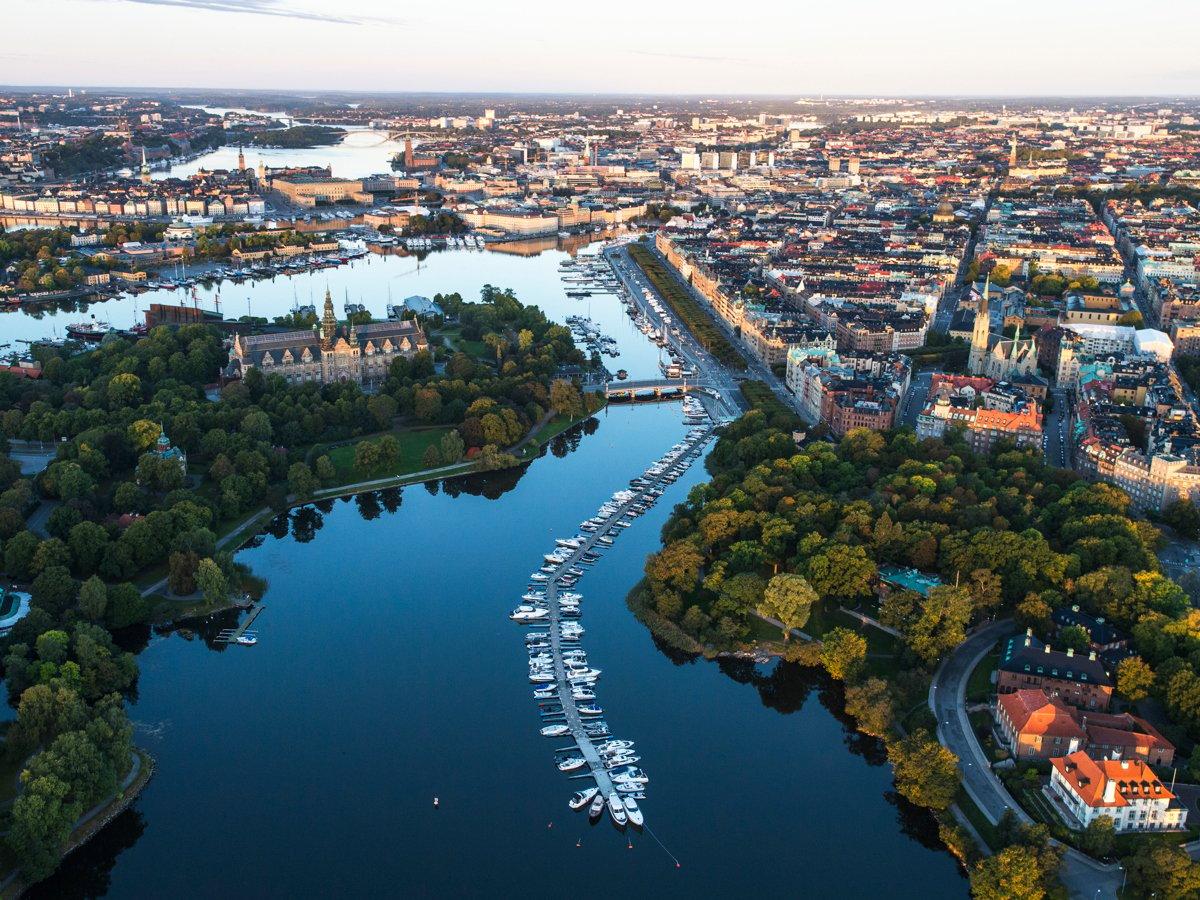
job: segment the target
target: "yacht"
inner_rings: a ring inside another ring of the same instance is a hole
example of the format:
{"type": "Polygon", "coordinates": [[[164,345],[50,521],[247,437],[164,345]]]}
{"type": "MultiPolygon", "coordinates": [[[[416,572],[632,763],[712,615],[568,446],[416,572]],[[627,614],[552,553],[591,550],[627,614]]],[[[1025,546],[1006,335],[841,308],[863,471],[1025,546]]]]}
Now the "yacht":
{"type": "Polygon", "coordinates": [[[625,808],[630,823],[639,828],[644,824],[644,818],[642,813],[635,800],[632,796],[627,796],[620,798],[625,808]]]}
{"type": "Polygon", "coordinates": [[[257,642],[257,637],[251,634],[243,634],[236,639],[237,644],[245,646],[254,646],[257,642]]]}
{"type": "Polygon", "coordinates": [[[540,573],[534,573],[530,575],[530,580],[536,582],[543,582],[548,581],[548,576],[544,574],[540,573]]]}
{"type": "Polygon", "coordinates": [[[569,733],[569,726],[565,724],[555,724],[541,728],[540,733],[546,737],[558,737],[569,733]]]}
{"type": "Polygon", "coordinates": [[[595,704],[582,704],[577,707],[578,714],[582,717],[597,717],[603,714],[603,709],[595,704]]]}
{"type": "Polygon", "coordinates": [[[588,805],[599,792],[598,786],[575,792],[569,803],[570,808],[574,810],[578,810],[588,805]]]}
{"type": "Polygon", "coordinates": [[[556,764],[560,771],[567,772],[573,771],[586,766],[586,761],[581,757],[570,756],[562,759],[556,764]]]}
{"type": "Polygon", "coordinates": [[[628,823],[628,817],[622,801],[619,795],[614,791],[609,796],[607,802],[610,813],[616,825],[623,828],[628,823]]]}

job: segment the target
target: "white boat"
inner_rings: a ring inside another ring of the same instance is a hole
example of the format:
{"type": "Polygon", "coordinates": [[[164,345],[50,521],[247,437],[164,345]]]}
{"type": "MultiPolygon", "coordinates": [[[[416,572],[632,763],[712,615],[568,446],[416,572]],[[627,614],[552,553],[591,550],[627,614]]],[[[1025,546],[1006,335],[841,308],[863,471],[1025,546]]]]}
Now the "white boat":
{"type": "Polygon", "coordinates": [[[557,766],[560,771],[567,772],[576,770],[586,765],[586,761],[581,757],[567,757],[558,762],[557,766]]]}
{"type": "Polygon", "coordinates": [[[635,800],[632,796],[628,796],[620,798],[625,808],[630,823],[637,827],[641,827],[644,823],[644,818],[642,813],[635,800]]]}
{"type": "Polygon", "coordinates": [[[510,618],[514,621],[534,621],[545,618],[548,614],[545,609],[535,609],[533,610],[515,610],[510,614],[510,618]]]}
{"type": "Polygon", "coordinates": [[[570,808],[574,810],[578,810],[588,805],[599,792],[598,786],[575,792],[569,803],[570,808]]]}
{"type": "Polygon", "coordinates": [[[245,646],[254,646],[257,642],[257,637],[249,634],[243,634],[237,638],[236,643],[245,646]]]}
{"type": "Polygon", "coordinates": [[[628,823],[628,816],[621,798],[615,790],[609,796],[607,801],[609,810],[612,817],[617,826],[622,828],[628,823]]]}
{"type": "Polygon", "coordinates": [[[590,818],[595,818],[601,815],[605,805],[605,796],[598,792],[592,801],[588,811],[590,818]]]}
{"type": "Polygon", "coordinates": [[[530,580],[537,582],[544,582],[549,580],[547,575],[536,572],[530,575],[530,580]]]}
{"type": "Polygon", "coordinates": [[[568,725],[564,724],[557,724],[544,727],[539,732],[546,737],[558,737],[568,733],[570,729],[568,725]]]}

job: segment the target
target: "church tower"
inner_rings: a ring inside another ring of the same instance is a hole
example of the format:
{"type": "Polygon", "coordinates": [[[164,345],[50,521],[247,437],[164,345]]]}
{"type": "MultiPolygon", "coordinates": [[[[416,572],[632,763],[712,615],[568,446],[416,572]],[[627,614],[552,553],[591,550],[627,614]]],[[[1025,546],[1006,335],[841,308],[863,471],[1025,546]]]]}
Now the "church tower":
{"type": "Polygon", "coordinates": [[[237,161],[237,168],[240,172],[246,169],[244,153],[243,148],[239,145],[239,151],[237,161]]]}
{"type": "Polygon", "coordinates": [[[321,329],[322,349],[332,349],[336,335],[337,323],[330,291],[327,287],[325,298],[321,329]]]}
{"type": "Polygon", "coordinates": [[[151,181],[151,174],[149,165],[147,159],[145,147],[143,145],[142,150],[142,158],[140,170],[140,181],[144,184],[149,184],[151,181]]]}
{"type": "Polygon", "coordinates": [[[1017,134],[1014,132],[1011,138],[1010,152],[1009,157],[1009,170],[1017,167],[1017,134]]]}
{"type": "Polygon", "coordinates": [[[990,279],[990,274],[985,282],[984,291],[979,303],[974,322],[968,365],[969,374],[976,375],[983,374],[985,362],[989,347],[990,329],[990,313],[989,309],[990,279]]]}

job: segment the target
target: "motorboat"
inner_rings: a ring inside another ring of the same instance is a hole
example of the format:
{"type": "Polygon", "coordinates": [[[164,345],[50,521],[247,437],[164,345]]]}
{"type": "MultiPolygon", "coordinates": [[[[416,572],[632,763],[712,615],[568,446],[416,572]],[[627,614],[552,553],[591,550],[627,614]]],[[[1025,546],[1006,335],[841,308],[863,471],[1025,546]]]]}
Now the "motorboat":
{"type": "Polygon", "coordinates": [[[547,574],[538,573],[534,573],[529,576],[531,581],[538,582],[544,582],[549,580],[547,574]]]}
{"type": "Polygon", "coordinates": [[[619,798],[623,804],[630,823],[639,828],[644,824],[644,817],[634,798],[630,796],[619,798]]]}
{"type": "Polygon", "coordinates": [[[631,740],[611,740],[596,746],[597,751],[601,753],[611,752],[617,750],[631,748],[635,743],[631,740]]]}
{"type": "Polygon", "coordinates": [[[568,725],[564,724],[555,724],[540,728],[541,735],[547,737],[558,737],[569,733],[570,729],[568,725]]]}
{"type": "Polygon", "coordinates": [[[606,800],[602,793],[597,792],[597,794],[592,800],[588,810],[589,818],[596,819],[601,815],[604,809],[606,800]]]}
{"type": "Polygon", "coordinates": [[[628,822],[628,816],[621,798],[614,790],[608,797],[607,802],[610,814],[615,824],[619,827],[623,828],[628,822]]]}
{"type": "Polygon", "coordinates": [[[251,634],[242,634],[236,639],[236,643],[243,646],[254,646],[257,642],[257,637],[251,634]]]}
{"type": "Polygon", "coordinates": [[[588,805],[599,793],[599,787],[593,787],[584,790],[575,792],[568,804],[572,810],[578,810],[588,805]]]}
{"type": "Polygon", "coordinates": [[[545,602],[545,592],[535,592],[531,591],[523,594],[521,599],[528,602],[545,602]]]}
{"type": "Polygon", "coordinates": [[[558,761],[557,766],[560,771],[567,772],[576,770],[585,766],[587,762],[581,757],[575,757],[574,756],[564,758],[558,761]]]}
{"type": "Polygon", "coordinates": [[[593,704],[585,704],[577,707],[578,714],[582,717],[597,717],[603,714],[603,709],[593,704]]]}
{"type": "Polygon", "coordinates": [[[516,609],[510,615],[510,619],[517,621],[533,621],[545,618],[548,614],[547,610],[543,609],[526,609],[528,610],[516,609]]]}
{"type": "Polygon", "coordinates": [[[576,701],[592,701],[596,699],[596,693],[587,689],[572,690],[572,699],[576,701]]]}
{"type": "Polygon", "coordinates": [[[535,684],[542,683],[552,683],[557,680],[553,672],[547,671],[531,671],[529,678],[530,682],[535,684]]]}
{"type": "Polygon", "coordinates": [[[553,699],[557,697],[557,689],[554,685],[549,687],[541,687],[534,690],[533,694],[534,700],[553,699]]]}

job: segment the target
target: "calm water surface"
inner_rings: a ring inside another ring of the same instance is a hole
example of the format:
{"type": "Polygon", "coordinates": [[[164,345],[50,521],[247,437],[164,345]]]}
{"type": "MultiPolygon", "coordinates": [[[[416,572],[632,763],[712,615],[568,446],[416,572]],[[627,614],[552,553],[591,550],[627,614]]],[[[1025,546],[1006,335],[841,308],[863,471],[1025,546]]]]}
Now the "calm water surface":
{"type": "MultiPolygon", "coordinates": [[[[123,637],[142,646],[138,696],[129,704],[138,743],[157,757],[158,773],[138,802],[34,893],[39,897],[550,896],[741,896],[762,892],[819,897],[962,897],[967,888],[952,857],[937,845],[929,819],[896,798],[880,745],[855,733],[842,718],[839,691],[808,669],[678,659],[660,649],[624,605],[672,505],[706,475],[696,466],[581,579],[588,659],[604,671],[597,693],[615,735],[634,740],[651,781],[644,806],[651,832],[628,841],[605,820],[594,827],[565,804],[577,786],[552,765],[557,740],[541,738],[527,675],[522,630],[505,618],[543,554],[684,433],[677,404],[614,407],[567,435],[524,471],[464,478],[304,507],[278,519],[237,557],[269,582],[255,648],[214,646],[210,638],[236,621],[236,613],[214,618],[192,631],[123,637]]],[[[559,319],[590,305],[563,296],[555,252],[532,258],[461,252],[434,255],[417,275],[412,259],[374,258],[305,278],[382,313],[389,283],[395,296],[456,290],[471,298],[483,283],[509,286],[559,319]]],[[[622,345],[621,365],[635,377],[655,375],[657,354],[612,299],[596,298],[589,311],[622,345]]],[[[246,283],[257,314],[271,315],[292,305],[291,281],[246,283]]],[[[38,320],[10,313],[0,326],[38,320]]]]}

